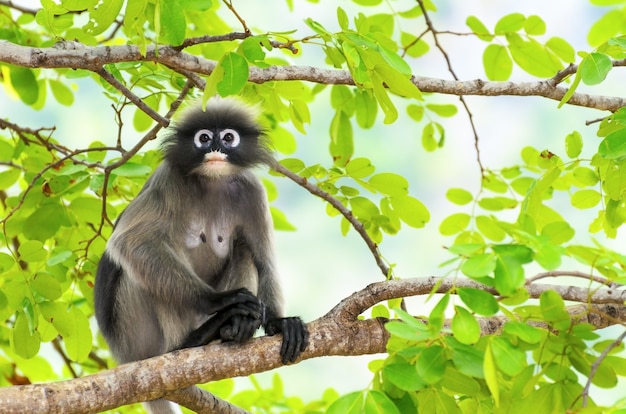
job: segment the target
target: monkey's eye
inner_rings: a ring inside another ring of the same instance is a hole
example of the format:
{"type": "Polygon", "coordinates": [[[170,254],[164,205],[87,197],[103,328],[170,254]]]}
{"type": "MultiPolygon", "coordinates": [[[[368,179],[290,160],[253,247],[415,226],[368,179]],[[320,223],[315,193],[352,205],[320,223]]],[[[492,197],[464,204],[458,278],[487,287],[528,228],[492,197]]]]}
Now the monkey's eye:
{"type": "Polygon", "coordinates": [[[237,131],[230,129],[225,129],[220,132],[220,138],[225,146],[231,148],[237,147],[240,142],[240,137],[237,131]]]}
{"type": "Polygon", "coordinates": [[[213,136],[212,132],[208,130],[204,129],[197,131],[194,137],[194,143],[196,147],[200,148],[204,146],[212,140],[213,136]]]}

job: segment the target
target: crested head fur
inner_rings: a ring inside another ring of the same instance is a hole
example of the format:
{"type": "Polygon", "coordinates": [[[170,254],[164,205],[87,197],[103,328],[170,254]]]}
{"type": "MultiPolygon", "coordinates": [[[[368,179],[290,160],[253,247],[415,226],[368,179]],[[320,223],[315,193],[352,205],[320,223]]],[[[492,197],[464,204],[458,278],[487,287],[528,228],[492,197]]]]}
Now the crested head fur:
{"type": "Polygon", "coordinates": [[[240,141],[237,147],[225,152],[228,168],[216,175],[231,175],[240,169],[247,168],[260,164],[271,165],[274,161],[271,154],[264,131],[257,120],[259,113],[256,108],[246,104],[235,98],[213,98],[208,101],[205,108],[198,102],[193,104],[184,110],[180,117],[168,129],[169,133],[165,138],[163,145],[164,156],[167,161],[184,175],[196,174],[208,176],[212,175],[206,167],[205,161],[208,157],[209,151],[194,145],[194,135],[200,130],[215,131],[230,129],[234,130],[240,135],[240,141]]]}

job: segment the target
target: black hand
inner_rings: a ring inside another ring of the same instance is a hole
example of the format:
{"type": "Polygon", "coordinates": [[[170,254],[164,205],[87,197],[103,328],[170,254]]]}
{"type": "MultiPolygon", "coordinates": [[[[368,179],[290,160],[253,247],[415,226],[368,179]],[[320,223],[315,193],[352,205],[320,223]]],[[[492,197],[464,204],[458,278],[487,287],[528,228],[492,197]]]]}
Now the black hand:
{"type": "Polygon", "coordinates": [[[283,333],[283,340],[280,353],[283,364],[293,363],[305,349],[308,343],[308,338],[309,334],[305,324],[299,317],[289,317],[287,318],[280,318],[270,319],[264,326],[267,335],[274,335],[278,333],[283,333]]]}

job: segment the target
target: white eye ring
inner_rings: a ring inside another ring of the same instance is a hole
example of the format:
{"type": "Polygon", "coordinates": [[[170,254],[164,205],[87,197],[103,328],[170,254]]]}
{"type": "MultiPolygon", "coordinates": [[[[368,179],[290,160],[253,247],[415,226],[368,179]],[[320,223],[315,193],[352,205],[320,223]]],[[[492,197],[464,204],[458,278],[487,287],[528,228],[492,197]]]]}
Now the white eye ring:
{"type": "Polygon", "coordinates": [[[232,129],[225,129],[220,131],[219,135],[220,139],[225,147],[233,148],[238,146],[240,142],[240,136],[238,132],[232,129]]]}
{"type": "Polygon", "coordinates": [[[213,138],[213,133],[210,131],[206,129],[202,129],[198,131],[197,131],[194,137],[194,143],[197,148],[200,148],[208,145],[213,138]]]}

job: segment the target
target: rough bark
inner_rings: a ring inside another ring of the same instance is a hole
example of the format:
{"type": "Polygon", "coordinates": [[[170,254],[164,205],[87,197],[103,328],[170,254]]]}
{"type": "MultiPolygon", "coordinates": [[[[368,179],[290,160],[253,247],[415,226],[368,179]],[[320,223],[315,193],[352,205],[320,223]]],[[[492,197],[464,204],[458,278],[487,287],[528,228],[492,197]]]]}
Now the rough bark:
{"type": "MultiPolygon", "coordinates": [[[[237,376],[244,376],[273,369],[282,365],[279,353],[281,337],[260,337],[242,345],[218,344],[177,351],[150,359],[124,365],[86,377],[54,383],[7,387],[0,390],[0,413],[82,413],[107,410],[130,403],[165,397],[193,407],[197,412],[214,412],[217,402],[210,394],[197,391],[193,396],[186,388],[192,385],[237,376]]],[[[310,342],[300,360],[326,356],[365,355],[385,352],[389,333],[384,329],[385,319],[358,320],[357,316],[378,302],[395,298],[429,294],[433,291],[454,293],[454,288],[463,287],[479,288],[497,294],[491,289],[470,280],[462,279],[444,279],[429,277],[375,283],[343,300],[325,316],[309,324],[310,342]]],[[[602,288],[591,291],[584,288],[543,284],[527,285],[530,296],[535,298],[548,289],[556,290],[566,300],[582,303],[568,308],[575,323],[587,322],[599,328],[626,322],[626,291],[614,288],[602,288]]],[[[478,319],[484,334],[497,333],[508,319],[501,316],[478,319]]]]}

